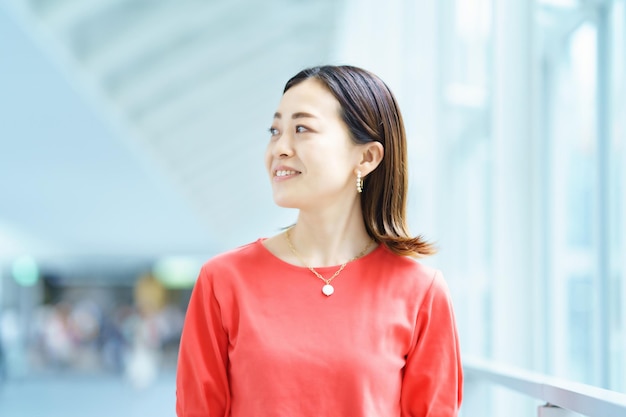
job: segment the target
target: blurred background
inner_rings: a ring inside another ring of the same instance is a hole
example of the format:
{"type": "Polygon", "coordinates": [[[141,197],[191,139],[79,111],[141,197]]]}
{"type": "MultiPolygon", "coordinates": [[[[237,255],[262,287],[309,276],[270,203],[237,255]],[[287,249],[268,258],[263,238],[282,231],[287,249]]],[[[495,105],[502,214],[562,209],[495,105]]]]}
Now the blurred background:
{"type": "MultiPolygon", "coordinates": [[[[274,207],[262,160],[269,125],[286,80],[304,67],[328,63],[360,65],[378,74],[388,83],[400,102],[409,136],[411,230],[438,242],[440,254],[424,261],[442,269],[452,290],[464,354],[624,393],[626,387],[626,0],[265,0],[0,0],[0,416],[174,416],[176,350],[187,301],[201,264],[214,254],[274,233],[295,219],[295,212],[274,207]]],[[[513,415],[530,415],[537,401],[494,390],[475,401],[469,380],[463,415],[498,415],[499,406],[516,404],[513,415]]]]}

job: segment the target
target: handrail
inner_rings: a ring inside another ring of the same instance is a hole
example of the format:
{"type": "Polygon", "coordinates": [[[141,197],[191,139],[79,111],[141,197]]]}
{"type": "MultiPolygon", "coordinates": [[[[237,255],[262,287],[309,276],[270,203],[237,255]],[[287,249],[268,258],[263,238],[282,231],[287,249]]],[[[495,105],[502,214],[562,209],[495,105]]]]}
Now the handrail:
{"type": "Polygon", "coordinates": [[[496,384],[541,400],[553,405],[590,417],[609,417],[626,416],[626,394],[556,378],[510,366],[464,355],[464,371],[468,381],[474,378],[482,380],[488,380],[496,384]]]}

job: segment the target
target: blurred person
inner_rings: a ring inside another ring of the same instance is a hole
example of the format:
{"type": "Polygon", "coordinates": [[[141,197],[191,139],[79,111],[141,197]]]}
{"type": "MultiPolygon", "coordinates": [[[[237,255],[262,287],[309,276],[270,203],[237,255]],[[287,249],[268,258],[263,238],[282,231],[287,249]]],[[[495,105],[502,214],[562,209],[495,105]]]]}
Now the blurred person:
{"type": "Polygon", "coordinates": [[[171,304],[167,304],[161,311],[157,318],[157,325],[159,330],[161,351],[162,356],[161,367],[164,368],[175,369],[177,361],[177,356],[184,319],[184,314],[180,307],[171,304]]]}
{"type": "Polygon", "coordinates": [[[20,325],[20,314],[14,309],[7,309],[0,312],[0,343],[3,347],[2,370],[2,372],[5,378],[12,377],[20,377],[26,374],[28,366],[24,347],[25,335],[20,325]]]}
{"type": "Polygon", "coordinates": [[[88,299],[81,299],[74,304],[70,316],[70,321],[71,327],[75,336],[76,351],[72,358],[73,366],[79,369],[96,369],[101,365],[101,361],[98,342],[101,330],[102,317],[104,314],[99,304],[92,300],[88,299]]]}
{"type": "Polygon", "coordinates": [[[181,340],[177,377],[177,413],[179,417],[216,416],[420,416],[457,416],[461,401],[462,373],[459,344],[451,300],[442,273],[413,259],[435,253],[435,248],[421,237],[411,237],[406,226],[407,168],[406,136],[400,111],[390,90],[375,74],[350,66],[323,66],[303,70],[287,82],[272,123],[265,161],[277,206],[299,209],[296,223],[278,235],[256,241],[212,258],[202,268],[191,296],[181,340]]]}
{"type": "Polygon", "coordinates": [[[7,379],[9,371],[8,368],[8,361],[7,357],[8,353],[4,346],[7,345],[11,342],[11,333],[13,333],[14,329],[10,328],[10,325],[6,319],[6,315],[0,310],[0,330],[0,383],[7,379]]]}
{"type": "Polygon", "coordinates": [[[140,389],[150,386],[155,380],[158,374],[161,352],[161,339],[159,323],[159,314],[165,305],[166,297],[166,291],[162,284],[151,275],[147,274],[141,277],[135,286],[134,297],[137,313],[132,322],[132,336],[129,356],[126,365],[126,373],[133,386],[140,389]]]}
{"type": "Polygon", "coordinates": [[[124,360],[126,351],[128,344],[124,332],[124,321],[130,315],[129,311],[132,309],[128,306],[119,306],[114,308],[111,314],[106,314],[102,316],[102,320],[100,326],[99,341],[103,364],[105,368],[117,373],[123,373],[124,369],[124,360]]]}
{"type": "Polygon", "coordinates": [[[72,366],[76,351],[77,343],[77,336],[73,327],[71,318],[73,306],[67,302],[60,302],[46,310],[43,316],[39,331],[41,332],[44,352],[45,357],[50,365],[56,369],[65,369],[72,366]]]}

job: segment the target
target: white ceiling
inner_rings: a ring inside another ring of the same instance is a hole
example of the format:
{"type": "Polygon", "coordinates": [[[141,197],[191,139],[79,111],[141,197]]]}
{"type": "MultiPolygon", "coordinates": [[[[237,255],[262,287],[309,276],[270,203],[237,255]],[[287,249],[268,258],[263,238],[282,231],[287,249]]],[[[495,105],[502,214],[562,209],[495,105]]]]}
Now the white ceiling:
{"type": "Polygon", "coordinates": [[[293,213],[275,208],[262,162],[267,136],[267,128],[286,79],[305,66],[327,63],[332,56],[341,2],[330,0],[230,0],[0,0],[0,249],[6,258],[28,252],[43,256],[62,254],[72,256],[154,256],[183,253],[204,256],[271,234],[292,220],[293,213]]]}

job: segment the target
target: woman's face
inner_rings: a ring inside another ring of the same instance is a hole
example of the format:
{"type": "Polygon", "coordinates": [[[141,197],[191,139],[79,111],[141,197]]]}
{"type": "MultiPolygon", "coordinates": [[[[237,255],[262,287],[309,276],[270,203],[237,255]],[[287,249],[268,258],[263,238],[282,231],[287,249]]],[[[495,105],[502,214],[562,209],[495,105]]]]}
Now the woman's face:
{"type": "Polygon", "coordinates": [[[326,207],[341,198],[354,198],[356,194],[356,168],[360,158],[360,148],[350,138],[348,130],[340,115],[341,110],[339,102],[335,98],[320,82],[314,79],[308,79],[288,89],[283,96],[280,102],[270,129],[270,139],[266,152],[266,167],[270,177],[275,203],[281,207],[302,208],[326,207]]]}

